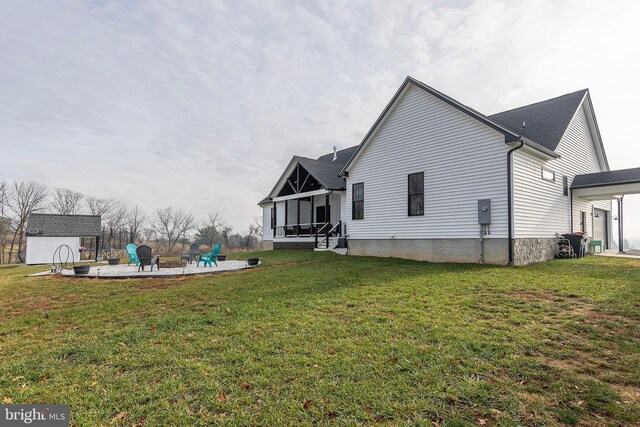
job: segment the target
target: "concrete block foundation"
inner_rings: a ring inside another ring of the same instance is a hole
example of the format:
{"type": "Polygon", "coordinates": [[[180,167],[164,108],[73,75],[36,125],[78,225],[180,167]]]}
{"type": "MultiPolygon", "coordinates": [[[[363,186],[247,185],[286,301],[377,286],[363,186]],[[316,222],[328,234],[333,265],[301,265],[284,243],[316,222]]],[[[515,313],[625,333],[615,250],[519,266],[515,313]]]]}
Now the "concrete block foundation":
{"type": "MultiPolygon", "coordinates": [[[[480,239],[361,239],[349,239],[349,254],[354,255],[390,257],[394,257],[435,262],[478,263],[480,259],[480,239]]],[[[484,239],[484,263],[503,265],[508,264],[508,239],[484,239]]]]}

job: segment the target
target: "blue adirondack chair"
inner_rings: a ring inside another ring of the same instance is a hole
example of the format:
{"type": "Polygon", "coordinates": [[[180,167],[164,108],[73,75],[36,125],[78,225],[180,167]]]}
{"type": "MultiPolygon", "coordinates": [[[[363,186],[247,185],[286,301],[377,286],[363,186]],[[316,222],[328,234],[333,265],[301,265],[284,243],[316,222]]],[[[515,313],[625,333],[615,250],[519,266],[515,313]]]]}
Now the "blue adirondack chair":
{"type": "Polygon", "coordinates": [[[221,249],[221,247],[220,243],[216,243],[213,248],[212,252],[210,253],[203,254],[199,255],[197,263],[197,266],[199,266],[199,263],[202,262],[204,263],[204,266],[208,265],[212,268],[212,263],[216,265],[217,268],[217,256],[219,253],[221,249]]]}
{"type": "Polygon", "coordinates": [[[129,266],[134,261],[137,267],[139,264],[139,260],[136,251],[137,247],[136,245],[131,243],[126,246],[127,253],[129,258],[128,263],[129,266]]]}

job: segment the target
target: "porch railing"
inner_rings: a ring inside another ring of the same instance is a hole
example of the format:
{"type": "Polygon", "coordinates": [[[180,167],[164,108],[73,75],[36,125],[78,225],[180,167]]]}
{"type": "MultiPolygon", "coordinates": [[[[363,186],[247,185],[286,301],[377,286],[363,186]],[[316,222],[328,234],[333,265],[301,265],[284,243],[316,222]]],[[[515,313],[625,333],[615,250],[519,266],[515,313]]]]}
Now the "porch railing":
{"type": "Polygon", "coordinates": [[[279,225],[275,227],[275,238],[294,237],[312,237],[316,233],[318,229],[323,227],[326,223],[302,223],[298,224],[279,225]]]}
{"type": "Polygon", "coordinates": [[[342,237],[342,221],[338,221],[338,223],[332,227],[330,223],[324,224],[321,228],[316,231],[315,236],[315,247],[318,247],[319,240],[319,236],[324,235],[324,240],[319,243],[323,243],[328,250],[329,246],[330,236],[335,236],[342,237]]]}

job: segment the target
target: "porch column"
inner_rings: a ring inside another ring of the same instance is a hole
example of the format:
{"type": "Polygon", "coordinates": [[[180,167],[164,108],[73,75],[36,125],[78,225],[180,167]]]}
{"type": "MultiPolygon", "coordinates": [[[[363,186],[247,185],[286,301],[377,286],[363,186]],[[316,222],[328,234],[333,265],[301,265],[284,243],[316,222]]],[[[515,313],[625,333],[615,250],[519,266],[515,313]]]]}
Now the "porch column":
{"type": "Polygon", "coordinates": [[[330,215],[330,211],[329,198],[330,200],[329,194],[326,194],[325,197],[325,221],[326,223],[330,223],[331,222],[330,215]]]}
{"type": "Polygon", "coordinates": [[[619,249],[619,253],[624,253],[624,248],[623,225],[623,197],[625,196],[619,196],[621,197],[617,200],[618,208],[618,229],[619,249]]]}
{"type": "Polygon", "coordinates": [[[288,200],[285,200],[285,219],[284,236],[286,237],[287,232],[288,218],[288,200]]]}
{"type": "Polygon", "coordinates": [[[272,227],[273,236],[275,239],[277,232],[277,206],[276,202],[273,202],[273,218],[271,218],[273,226],[272,227]]]}
{"type": "Polygon", "coordinates": [[[299,236],[300,228],[300,198],[297,199],[297,213],[296,211],[297,216],[297,220],[296,235],[299,236]]]}
{"type": "Polygon", "coordinates": [[[313,196],[311,196],[311,213],[310,217],[311,227],[310,225],[311,234],[314,234],[314,201],[315,197],[313,196]]]}

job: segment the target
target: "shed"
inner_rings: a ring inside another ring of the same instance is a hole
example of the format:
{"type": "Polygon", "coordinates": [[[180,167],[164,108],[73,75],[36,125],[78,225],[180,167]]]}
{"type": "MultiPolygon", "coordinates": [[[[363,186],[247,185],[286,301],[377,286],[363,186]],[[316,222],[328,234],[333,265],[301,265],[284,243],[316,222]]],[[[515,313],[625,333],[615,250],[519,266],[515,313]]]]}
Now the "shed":
{"type": "Polygon", "coordinates": [[[61,245],[68,245],[72,250],[76,261],[80,260],[81,253],[80,248],[84,245],[90,246],[90,253],[97,250],[101,232],[101,215],[70,215],[48,214],[31,214],[28,220],[26,234],[27,238],[26,259],[26,264],[50,264],[55,250],[61,245]]]}

